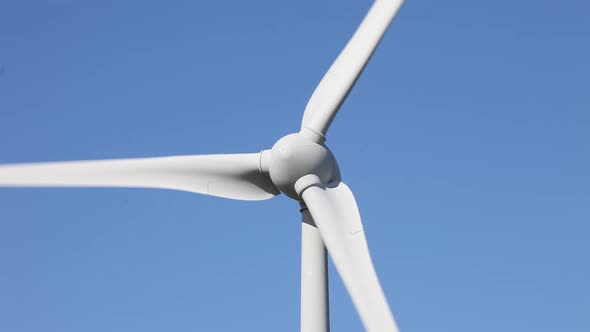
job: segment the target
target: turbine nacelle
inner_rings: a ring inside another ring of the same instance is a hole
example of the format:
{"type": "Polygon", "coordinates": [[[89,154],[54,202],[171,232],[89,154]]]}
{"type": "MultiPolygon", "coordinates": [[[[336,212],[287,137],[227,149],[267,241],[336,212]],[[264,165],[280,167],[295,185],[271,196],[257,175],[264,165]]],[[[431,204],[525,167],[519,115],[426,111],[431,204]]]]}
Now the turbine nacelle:
{"type": "Polygon", "coordinates": [[[261,168],[269,170],[270,177],[273,183],[282,193],[296,200],[300,200],[300,196],[295,187],[295,183],[300,179],[307,175],[314,175],[323,183],[331,182],[339,172],[336,161],[331,151],[322,143],[318,143],[308,136],[302,133],[294,133],[285,136],[276,142],[271,150],[264,151],[261,163],[261,168]]]}

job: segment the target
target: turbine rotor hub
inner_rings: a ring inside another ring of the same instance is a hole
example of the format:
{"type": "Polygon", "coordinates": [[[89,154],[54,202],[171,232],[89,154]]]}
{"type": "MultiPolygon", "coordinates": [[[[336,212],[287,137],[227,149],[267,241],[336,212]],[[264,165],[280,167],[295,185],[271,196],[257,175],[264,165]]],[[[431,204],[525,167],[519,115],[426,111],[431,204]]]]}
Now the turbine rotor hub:
{"type": "Polygon", "coordinates": [[[285,136],[276,142],[271,151],[269,170],[270,176],[272,181],[277,188],[286,195],[292,198],[299,200],[299,196],[295,188],[295,183],[304,176],[312,174],[317,176],[322,183],[326,183],[330,182],[335,174],[336,164],[335,158],[331,152],[324,144],[316,142],[310,138],[299,133],[295,133],[285,136]]]}

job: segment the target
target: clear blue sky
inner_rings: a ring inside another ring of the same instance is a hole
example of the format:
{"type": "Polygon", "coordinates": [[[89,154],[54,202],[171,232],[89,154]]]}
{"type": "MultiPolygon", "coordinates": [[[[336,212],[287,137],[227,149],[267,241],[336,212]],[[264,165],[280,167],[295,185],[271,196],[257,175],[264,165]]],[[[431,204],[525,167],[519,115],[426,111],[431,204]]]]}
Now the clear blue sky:
{"type": "MultiPolygon", "coordinates": [[[[376,266],[402,332],[451,331],[590,331],[590,38],[589,1],[532,1],[408,0],[335,121],[327,141],[339,160],[344,178],[356,194],[376,266]]],[[[39,1],[6,0],[0,1],[0,163],[261,151],[283,135],[297,130],[305,104],[318,82],[364,16],[372,1],[39,1]]],[[[78,331],[298,331],[299,293],[300,218],[297,204],[283,196],[269,201],[250,203],[170,191],[130,189],[0,189],[0,332],[78,331]]],[[[360,331],[362,326],[339,279],[331,267],[331,306],[333,331],[360,331]]]]}

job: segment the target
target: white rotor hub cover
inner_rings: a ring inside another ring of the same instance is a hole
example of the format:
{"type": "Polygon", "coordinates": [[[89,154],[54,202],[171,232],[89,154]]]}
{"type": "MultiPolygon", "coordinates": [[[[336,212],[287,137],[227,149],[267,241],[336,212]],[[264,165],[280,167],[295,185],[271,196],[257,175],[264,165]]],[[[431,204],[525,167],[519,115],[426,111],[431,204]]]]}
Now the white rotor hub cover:
{"type": "Polygon", "coordinates": [[[269,170],[271,179],[276,187],[287,196],[295,199],[299,199],[295,186],[296,181],[306,175],[313,174],[317,176],[322,183],[328,183],[331,179],[333,173],[335,162],[333,155],[327,147],[321,144],[315,142],[301,134],[296,133],[285,136],[275,143],[271,151],[271,160],[269,170]]]}

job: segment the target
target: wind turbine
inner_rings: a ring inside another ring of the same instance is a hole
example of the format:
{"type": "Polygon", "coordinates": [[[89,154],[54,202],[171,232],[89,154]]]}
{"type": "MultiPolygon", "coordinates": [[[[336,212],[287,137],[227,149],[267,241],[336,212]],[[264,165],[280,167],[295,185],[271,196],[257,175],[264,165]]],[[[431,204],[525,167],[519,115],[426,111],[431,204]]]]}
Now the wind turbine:
{"type": "Polygon", "coordinates": [[[240,200],[262,200],[269,199],[281,193],[300,202],[302,217],[301,331],[326,332],[329,328],[326,247],[367,331],[399,331],[396,324],[371,261],[359,213],[353,193],[342,180],[336,159],[325,143],[327,132],[333,119],[368,62],[401,5],[403,0],[376,0],[350,40],[320,82],[306,106],[299,132],[287,135],[278,140],[270,150],[246,154],[200,155],[129,159],[62,162],[4,165],[0,166],[0,186],[21,187],[129,187],[173,189],[240,200]]]}

